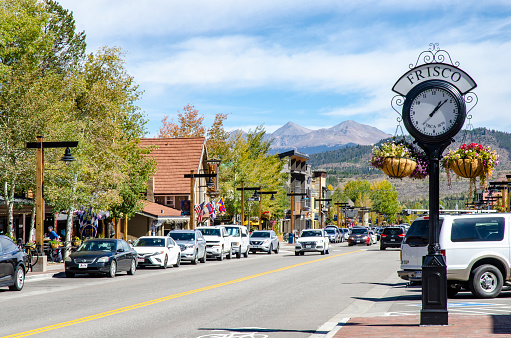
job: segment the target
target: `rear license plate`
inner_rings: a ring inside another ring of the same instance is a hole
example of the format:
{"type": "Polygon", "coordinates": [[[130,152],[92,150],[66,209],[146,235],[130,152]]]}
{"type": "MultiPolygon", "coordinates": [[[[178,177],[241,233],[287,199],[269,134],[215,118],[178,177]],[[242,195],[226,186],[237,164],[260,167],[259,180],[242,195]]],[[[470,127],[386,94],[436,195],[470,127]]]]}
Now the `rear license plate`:
{"type": "Polygon", "coordinates": [[[418,278],[422,278],[422,272],[421,271],[417,271],[416,273],[415,271],[415,277],[418,278]]]}
{"type": "Polygon", "coordinates": [[[82,268],[87,268],[88,266],[88,264],[86,263],[79,263],[79,266],[77,267],[82,268]]]}
{"type": "Polygon", "coordinates": [[[305,248],[311,248],[313,246],[309,245],[306,245],[305,248]]]}
{"type": "Polygon", "coordinates": [[[391,241],[395,241],[395,239],[391,239],[391,241]]]}

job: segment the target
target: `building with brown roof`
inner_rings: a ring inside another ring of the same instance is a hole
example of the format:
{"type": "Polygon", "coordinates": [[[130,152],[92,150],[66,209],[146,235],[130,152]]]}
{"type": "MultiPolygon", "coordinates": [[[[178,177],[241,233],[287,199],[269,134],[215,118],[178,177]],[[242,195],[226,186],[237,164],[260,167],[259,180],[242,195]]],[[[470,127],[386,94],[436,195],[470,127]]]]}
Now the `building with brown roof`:
{"type": "Polygon", "coordinates": [[[185,175],[192,173],[196,174],[209,173],[210,167],[207,162],[207,154],[206,141],[204,137],[191,137],[189,138],[145,138],[140,140],[140,147],[146,148],[153,147],[154,149],[149,156],[154,158],[157,163],[157,171],[148,183],[147,200],[144,210],[130,220],[129,234],[138,237],[153,233],[162,234],[173,228],[189,228],[189,215],[183,214],[181,205],[191,205],[192,213],[194,204],[209,203],[209,193],[206,186],[208,178],[185,178],[185,175]],[[194,199],[193,204],[189,202],[193,183],[194,199]]]}

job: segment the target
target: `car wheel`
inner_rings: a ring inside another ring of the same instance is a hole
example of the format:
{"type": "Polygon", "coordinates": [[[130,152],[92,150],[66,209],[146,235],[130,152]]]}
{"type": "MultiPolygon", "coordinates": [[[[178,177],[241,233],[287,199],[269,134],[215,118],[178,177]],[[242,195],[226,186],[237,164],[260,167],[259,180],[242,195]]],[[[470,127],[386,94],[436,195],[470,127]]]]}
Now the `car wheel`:
{"type": "Polygon", "coordinates": [[[494,266],[489,264],[485,264],[478,267],[472,272],[469,281],[469,287],[473,295],[479,298],[493,298],[497,297],[500,293],[502,289],[503,284],[503,280],[502,275],[499,269],[494,266]]]}
{"type": "Polygon", "coordinates": [[[216,258],[218,259],[216,260],[223,261],[224,257],[224,251],[222,246],[220,254],[220,256],[216,258]]]}
{"type": "Polygon", "coordinates": [[[326,251],[324,248],[321,252],[321,255],[325,255],[326,251]]]}
{"type": "Polygon", "coordinates": [[[10,286],[9,285],[9,290],[14,291],[20,291],[23,289],[25,277],[25,271],[22,265],[18,265],[15,272],[14,279],[14,285],[10,286]]]}
{"type": "Polygon", "coordinates": [[[387,248],[385,246],[381,245],[380,246],[380,250],[384,250],[387,248]]]}
{"type": "Polygon", "coordinates": [[[198,251],[196,251],[193,258],[191,262],[194,266],[195,265],[198,263],[198,251]]]}
{"type": "Polygon", "coordinates": [[[245,253],[244,254],[244,258],[248,258],[249,250],[247,246],[247,249],[245,253]]]}
{"type": "Polygon", "coordinates": [[[181,262],[181,257],[182,256],[178,255],[176,263],[175,262],[174,267],[179,267],[181,262]]]}
{"type": "Polygon", "coordinates": [[[279,250],[280,244],[278,244],[276,249],[275,252],[277,255],[279,252],[279,250]]]}
{"type": "Polygon", "coordinates": [[[299,254],[303,256],[305,253],[306,252],[299,252],[301,253],[299,254]]]}
{"type": "Polygon", "coordinates": [[[200,261],[202,263],[206,263],[206,251],[204,251],[204,254],[200,261]]]}
{"type": "Polygon", "coordinates": [[[240,259],[241,257],[241,245],[240,245],[236,254],[236,258],[240,259]]]}
{"type": "Polygon", "coordinates": [[[329,254],[329,249],[326,249],[326,254],[329,254]]]}
{"type": "Polygon", "coordinates": [[[117,261],[113,260],[110,265],[110,268],[108,273],[108,277],[113,278],[115,277],[117,271],[117,267],[116,262],[117,261]]]}
{"type": "Polygon", "coordinates": [[[295,256],[299,256],[300,253],[296,251],[295,252],[295,256]]]}
{"type": "Polygon", "coordinates": [[[136,271],[136,263],[135,259],[132,259],[131,261],[131,265],[129,270],[127,272],[128,275],[134,275],[136,271]]]}
{"type": "Polygon", "coordinates": [[[232,259],[232,247],[231,247],[228,252],[227,257],[227,259],[232,259]]]}
{"type": "Polygon", "coordinates": [[[162,269],[166,269],[168,266],[168,255],[165,255],[164,264],[163,262],[162,269]]]}
{"type": "Polygon", "coordinates": [[[73,278],[75,275],[75,273],[67,271],[65,273],[66,278],[73,278]]]}
{"type": "Polygon", "coordinates": [[[273,246],[271,244],[270,247],[267,253],[267,254],[271,255],[271,254],[273,250],[273,246]]]}

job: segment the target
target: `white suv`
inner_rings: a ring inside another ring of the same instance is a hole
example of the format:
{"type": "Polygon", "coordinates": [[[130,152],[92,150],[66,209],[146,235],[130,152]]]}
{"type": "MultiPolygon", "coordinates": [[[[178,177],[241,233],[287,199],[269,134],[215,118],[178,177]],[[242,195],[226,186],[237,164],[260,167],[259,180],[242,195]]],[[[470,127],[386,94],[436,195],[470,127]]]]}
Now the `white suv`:
{"type": "Polygon", "coordinates": [[[249,242],[248,231],[246,226],[237,225],[233,224],[234,225],[224,225],[227,231],[231,237],[231,242],[233,250],[233,253],[235,253],[237,258],[241,258],[242,253],[245,258],[249,257],[248,256],[249,250],[249,242]]]}
{"type": "MultiPolygon", "coordinates": [[[[446,258],[448,294],[451,298],[463,288],[471,291],[474,296],[481,298],[493,298],[499,295],[505,282],[511,280],[511,252],[510,214],[482,214],[478,213],[465,215],[440,215],[440,221],[441,227],[439,241],[441,252],[446,258]]],[[[403,279],[415,282],[422,282],[422,257],[426,255],[429,238],[429,217],[422,217],[415,220],[410,227],[401,245],[401,269],[397,274],[403,279]]]]}
{"type": "Polygon", "coordinates": [[[212,257],[216,258],[221,261],[223,260],[225,255],[229,259],[231,259],[233,250],[232,251],[231,237],[224,226],[206,226],[202,227],[199,227],[196,229],[201,231],[206,241],[206,253],[208,257],[212,257]]]}

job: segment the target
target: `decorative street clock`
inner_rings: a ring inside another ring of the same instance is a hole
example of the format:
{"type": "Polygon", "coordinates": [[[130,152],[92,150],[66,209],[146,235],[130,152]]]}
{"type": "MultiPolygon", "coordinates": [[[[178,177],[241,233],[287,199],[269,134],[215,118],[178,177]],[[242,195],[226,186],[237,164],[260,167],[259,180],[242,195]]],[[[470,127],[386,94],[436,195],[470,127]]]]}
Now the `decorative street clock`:
{"type": "Polygon", "coordinates": [[[466,116],[466,109],[465,102],[461,94],[456,87],[445,81],[439,80],[430,80],[421,83],[414,87],[406,96],[403,108],[403,113],[402,117],[406,128],[414,138],[425,143],[438,143],[452,138],[460,131],[463,126],[466,116]]]}

